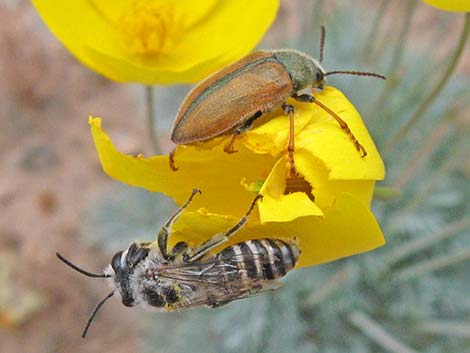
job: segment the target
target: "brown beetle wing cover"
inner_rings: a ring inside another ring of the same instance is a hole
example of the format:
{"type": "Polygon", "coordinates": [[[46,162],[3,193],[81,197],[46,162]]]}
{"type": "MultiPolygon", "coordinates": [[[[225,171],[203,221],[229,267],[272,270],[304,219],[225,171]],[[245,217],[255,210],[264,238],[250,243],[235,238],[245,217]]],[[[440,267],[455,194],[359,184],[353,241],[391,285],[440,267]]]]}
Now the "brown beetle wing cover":
{"type": "Polygon", "coordinates": [[[197,86],[186,98],[176,118],[171,140],[177,144],[188,144],[209,139],[227,132],[241,125],[258,111],[265,112],[278,108],[292,93],[292,83],[288,73],[282,65],[273,58],[272,53],[264,52],[257,52],[225,68],[207,79],[197,86]]]}

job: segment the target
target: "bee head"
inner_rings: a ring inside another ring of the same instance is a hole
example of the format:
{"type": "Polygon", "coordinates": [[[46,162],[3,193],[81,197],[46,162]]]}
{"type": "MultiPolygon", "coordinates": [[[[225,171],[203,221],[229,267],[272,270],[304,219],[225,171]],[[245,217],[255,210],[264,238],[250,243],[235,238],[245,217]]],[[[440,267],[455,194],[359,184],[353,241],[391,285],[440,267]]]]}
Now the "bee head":
{"type": "Polygon", "coordinates": [[[137,304],[130,289],[130,277],[134,272],[136,266],[148,256],[149,249],[142,244],[133,243],[127,250],[117,252],[113,257],[110,265],[105,270],[105,274],[98,274],[87,271],[70,262],[57,252],[56,254],[59,259],[60,260],[73,269],[89,277],[100,278],[108,278],[112,280],[114,289],[102,300],[98,303],[92,312],[81,336],[84,338],[97,312],[106,301],[113,296],[116,290],[120,291],[122,298],[122,303],[127,306],[133,306],[137,304]]]}
{"type": "Polygon", "coordinates": [[[130,284],[130,277],[134,272],[136,266],[148,256],[149,249],[134,242],[129,248],[124,251],[117,252],[112,258],[110,265],[111,269],[106,271],[110,276],[116,288],[120,290],[123,305],[131,307],[137,304],[133,295],[130,284]]]}

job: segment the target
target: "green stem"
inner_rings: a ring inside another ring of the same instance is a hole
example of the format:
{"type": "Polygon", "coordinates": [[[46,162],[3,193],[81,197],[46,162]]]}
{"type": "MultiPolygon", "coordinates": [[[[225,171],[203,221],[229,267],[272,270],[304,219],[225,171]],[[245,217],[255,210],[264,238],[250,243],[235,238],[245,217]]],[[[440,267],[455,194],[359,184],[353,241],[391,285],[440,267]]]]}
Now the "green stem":
{"type": "Polygon", "coordinates": [[[344,284],[346,280],[352,273],[347,265],[335,273],[322,285],[316,290],[307,297],[304,304],[311,307],[319,304],[329,296],[338,290],[344,284]]]}
{"type": "MultiPolygon", "coordinates": [[[[314,27],[313,26],[312,31],[317,34],[321,25],[325,25],[324,10],[324,0],[317,0],[313,8],[313,19],[312,24],[314,27]]],[[[319,48],[314,48],[317,49],[319,48]]]]}
{"type": "Polygon", "coordinates": [[[429,260],[422,261],[415,265],[410,266],[399,272],[392,277],[392,281],[396,283],[405,282],[435,271],[454,265],[461,262],[468,262],[470,259],[470,249],[464,249],[464,250],[445,255],[432,258],[429,260]]]}
{"type": "Polygon", "coordinates": [[[400,82],[397,76],[398,69],[401,63],[406,43],[406,39],[411,26],[413,16],[415,12],[414,9],[418,3],[414,0],[409,0],[405,10],[404,22],[396,41],[389,69],[387,71],[387,80],[382,92],[368,115],[372,117],[377,115],[378,110],[383,108],[392,91],[397,87],[400,82]]]}
{"type": "Polygon", "coordinates": [[[373,51],[373,47],[376,42],[379,30],[379,26],[383,22],[381,21],[385,14],[386,9],[389,3],[389,0],[382,0],[382,1],[374,19],[369,33],[365,42],[366,44],[363,51],[363,58],[368,61],[370,60],[373,51]]]}
{"type": "Polygon", "coordinates": [[[377,62],[383,58],[384,53],[388,52],[388,49],[390,45],[390,39],[394,37],[397,32],[397,21],[384,21],[386,27],[380,31],[380,38],[376,38],[376,44],[375,48],[372,48],[370,59],[370,61],[377,62]]]}
{"type": "MultiPolygon", "coordinates": [[[[403,190],[407,184],[417,176],[421,171],[426,162],[429,161],[432,154],[442,141],[451,131],[452,127],[452,122],[449,123],[450,118],[447,118],[439,124],[434,131],[421,146],[411,157],[405,167],[393,178],[396,180],[391,183],[393,188],[400,190],[403,190]]],[[[458,117],[458,114],[453,115],[458,117]]]]}
{"type": "Polygon", "coordinates": [[[450,175],[451,172],[463,164],[460,155],[454,155],[453,158],[449,158],[446,162],[442,164],[436,172],[429,178],[425,179],[419,187],[414,193],[414,196],[408,201],[398,210],[391,217],[387,218],[383,226],[383,233],[388,235],[389,237],[394,235],[396,230],[396,225],[400,223],[401,219],[406,215],[412,213],[430,197],[439,185],[439,183],[445,176],[450,175]]]}
{"type": "Polygon", "coordinates": [[[393,187],[389,186],[376,186],[373,196],[373,200],[376,201],[389,202],[393,202],[397,200],[401,195],[401,190],[399,190],[393,187]]]}
{"type": "MultiPolygon", "coordinates": [[[[391,182],[393,188],[404,190],[407,186],[407,184],[419,175],[424,167],[425,163],[429,161],[432,155],[444,139],[448,138],[449,133],[452,132],[450,137],[455,141],[459,141],[459,135],[462,134],[462,130],[458,126],[458,121],[461,117],[461,111],[457,108],[458,96],[454,95],[454,106],[449,109],[447,113],[443,114],[443,118],[440,122],[436,122],[437,126],[434,130],[421,145],[414,154],[412,154],[405,166],[393,177],[395,181],[391,182]]],[[[459,154],[453,154],[452,159],[456,159],[459,154]]],[[[456,148],[457,152],[460,149],[456,148]]]]}
{"type": "Polygon", "coordinates": [[[387,351],[394,353],[418,353],[417,351],[407,346],[394,337],[385,330],[382,326],[367,315],[362,312],[355,311],[350,314],[348,318],[351,323],[358,328],[367,336],[372,339],[375,343],[379,345],[387,351]]]}
{"type": "Polygon", "coordinates": [[[470,321],[462,321],[440,320],[442,319],[434,320],[431,319],[424,322],[416,325],[415,330],[419,333],[427,335],[439,335],[451,337],[461,337],[470,338],[470,321]]]}
{"type": "Polygon", "coordinates": [[[155,109],[153,90],[153,86],[145,86],[145,96],[147,111],[146,113],[147,117],[147,127],[152,148],[154,153],[158,154],[162,153],[158,142],[157,133],[157,129],[155,109]]]}
{"type": "Polygon", "coordinates": [[[461,36],[455,51],[451,57],[449,64],[443,73],[440,79],[429,95],[424,100],[409,120],[394,134],[387,141],[384,146],[384,152],[386,152],[405,136],[432,104],[449,80],[459,61],[462,54],[470,32],[470,13],[465,14],[465,22],[461,36]]]}
{"type": "Polygon", "coordinates": [[[387,268],[394,266],[395,264],[412,255],[427,248],[434,246],[437,243],[457,234],[464,229],[470,226],[470,218],[466,217],[463,218],[448,224],[431,235],[424,237],[420,237],[414,240],[409,241],[402,245],[393,248],[391,252],[387,254],[383,260],[387,268]]]}
{"type": "MultiPolygon", "coordinates": [[[[425,73],[420,74],[418,80],[409,88],[404,87],[400,88],[402,92],[403,99],[395,110],[392,108],[380,111],[380,121],[386,122],[398,116],[404,115],[401,113],[410,107],[414,106],[418,99],[419,95],[415,93],[420,92],[421,88],[427,85],[428,79],[435,71],[435,65],[431,65],[427,62],[423,64],[427,67],[420,67],[420,70],[425,73]]],[[[439,28],[435,33],[430,41],[431,44],[423,51],[422,58],[431,58],[435,50],[435,43],[442,43],[447,32],[439,28]]],[[[413,68],[408,68],[403,72],[404,78],[407,74],[407,72],[413,71],[413,68]]],[[[444,62],[444,60],[437,65],[439,68],[444,62]]],[[[423,65],[422,59],[419,66],[423,65]]],[[[371,117],[375,115],[367,115],[371,117]]]]}

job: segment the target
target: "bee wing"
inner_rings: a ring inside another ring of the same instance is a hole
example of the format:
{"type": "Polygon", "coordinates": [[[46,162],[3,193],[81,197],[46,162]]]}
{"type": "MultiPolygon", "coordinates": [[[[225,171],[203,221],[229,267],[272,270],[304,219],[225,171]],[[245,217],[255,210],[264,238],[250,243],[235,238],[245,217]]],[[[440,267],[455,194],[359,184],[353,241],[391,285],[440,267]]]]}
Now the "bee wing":
{"type": "Polygon", "coordinates": [[[278,281],[257,281],[253,280],[251,286],[248,282],[243,284],[245,285],[234,288],[226,292],[211,293],[210,297],[203,293],[198,296],[193,298],[183,306],[187,309],[204,305],[213,308],[220,307],[236,300],[247,298],[270,292],[282,286],[282,283],[278,281]]]}
{"type": "Polygon", "coordinates": [[[240,267],[238,263],[253,260],[264,262],[266,256],[262,254],[252,254],[248,255],[234,255],[227,259],[222,260],[216,258],[212,258],[206,261],[161,267],[158,271],[158,276],[164,278],[176,280],[182,282],[205,284],[215,286],[226,286],[227,278],[241,271],[240,267]]]}
{"type": "Polygon", "coordinates": [[[254,263],[255,260],[261,263],[269,260],[265,254],[256,254],[233,255],[229,258],[222,259],[215,257],[193,263],[168,266],[159,269],[158,275],[164,278],[174,280],[193,288],[190,296],[182,304],[181,308],[185,309],[203,305],[214,308],[224,305],[232,301],[249,297],[274,290],[280,286],[281,282],[259,278],[253,278],[243,275],[243,271],[247,271],[244,267],[248,263],[254,263]]]}

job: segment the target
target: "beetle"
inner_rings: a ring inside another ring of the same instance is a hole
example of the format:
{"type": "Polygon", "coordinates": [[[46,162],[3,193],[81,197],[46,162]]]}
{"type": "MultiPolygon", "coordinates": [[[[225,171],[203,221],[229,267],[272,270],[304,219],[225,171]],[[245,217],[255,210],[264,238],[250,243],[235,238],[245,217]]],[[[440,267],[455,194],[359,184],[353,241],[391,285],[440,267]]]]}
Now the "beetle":
{"type": "MultiPolygon", "coordinates": [[[[334,74],[348,74],[375,77],[385,79],[382,75],[370,72],[346,71],[336,71],[326,72],[321,65],[326,30],[322,26],[319,61],[299,51],[290,49],[255,52],[219,71],[198,84],[186,97],[177,114],[170,139],[177,145],[186,145],[208,140],[223,134],[232,133],[231,139],[224,148],[224,152],[231,153],[237,152],[233,147],[237,135],[251,128],[254,121],[264,113],[269,112],[281,107],[289,117],[290,125],[289,140],[287,148],[290,166],[290,177],[296,176],[294,157],[294,107],[286,102],[289,97],[298,101],[315,103],[335,119],[350,138],[363,158],[368,154],[351,131],[345,121],[311,94],[300,93],[304,88],[323,89],[326,83],[326,76],[334,74]]],[[[175,148],[169,155],[170,168],[175,171],[178,169],[174,163],[175,148]]]]}

